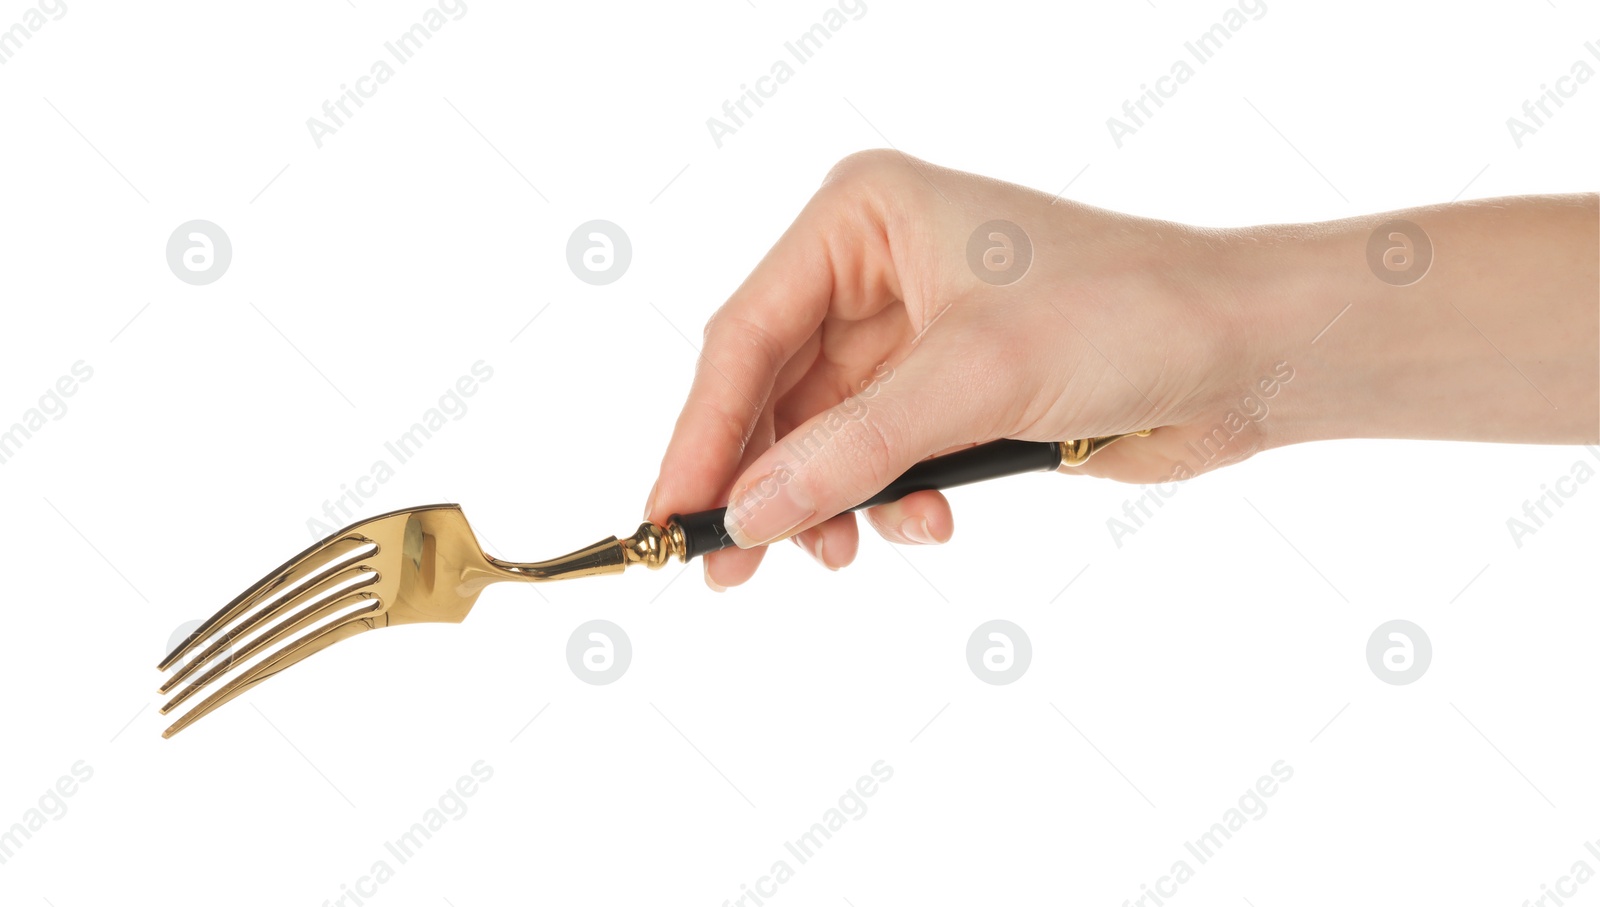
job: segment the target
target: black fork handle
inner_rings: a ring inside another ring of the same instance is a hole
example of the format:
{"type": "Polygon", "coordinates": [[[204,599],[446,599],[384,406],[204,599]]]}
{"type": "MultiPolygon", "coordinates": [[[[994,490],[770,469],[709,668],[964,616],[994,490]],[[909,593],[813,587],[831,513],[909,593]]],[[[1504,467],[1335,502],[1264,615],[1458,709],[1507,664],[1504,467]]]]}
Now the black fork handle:
{"type": "MultiPolygon", "coordinates": [[[[895,501],[917,491],[944,489],[1027,472],[1054,471],[1062,465],[1063,449],[1059,442],[999,440],[917,463],[877,494],[848,509],[854,511],[895,501]]],[[[686,514],[673,514],[668,525],[676,523],[684,535],[685,560],[734,546],[724,527],[726,507],[686,514]]]]}

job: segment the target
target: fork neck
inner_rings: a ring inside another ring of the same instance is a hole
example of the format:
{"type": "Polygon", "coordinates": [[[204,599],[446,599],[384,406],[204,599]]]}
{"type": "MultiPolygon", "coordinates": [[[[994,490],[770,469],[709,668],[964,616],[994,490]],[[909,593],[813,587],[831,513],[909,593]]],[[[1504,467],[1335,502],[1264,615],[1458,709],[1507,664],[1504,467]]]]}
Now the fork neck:
{"type": "Polygon", "coordinates": [[[520,563],[489,557],[489,563],[499,570],[501,578],[529,582],[543,582],[574,578],[621,573],[633,564],[641,564],[651,569],[658,569],[670,559],[686,560],[682,530],[674,522],[665,527],[644,521],[632,536],[622,539],[613,536],[557,558],[538,562],[520,563]]]}

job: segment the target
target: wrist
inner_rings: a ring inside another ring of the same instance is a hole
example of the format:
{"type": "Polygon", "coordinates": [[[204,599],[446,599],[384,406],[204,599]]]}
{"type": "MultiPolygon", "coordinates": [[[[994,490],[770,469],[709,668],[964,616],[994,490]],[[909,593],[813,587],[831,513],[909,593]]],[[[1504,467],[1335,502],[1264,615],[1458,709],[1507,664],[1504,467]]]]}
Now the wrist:
{"type": "Polygon", "coordinates": [[[1253,227],[1229,234],[1223,258],[1230,296],[1230,329],[1237,337],[1236,383],[1254,383],[1255,372],[1283,374],[1268,415],[1259,422],[1262,449],[1315,440],[1365,436],[1374,398],[1385,381],[1381,366],[1399,352],[1390,345],[1395,336],[1371,297],[1377,280],[1365,267],[1364,238],[1346,224],[1253,227]]]}
{"type": "Polygon", "coordinates": [[[1335,438],[1395,438],[1554,443],[1580,443],[1596,435],[1596,235],[1595,198],[1572,196],[1444,205],[1311,225],[1257,227],[1229,234],[1225,267],[1234,291],[1234,318],[1244,351],[1242,368],[1281,360],[1293,365],[1296,377],[1262,425],[1263,447],[1335,438]]]}

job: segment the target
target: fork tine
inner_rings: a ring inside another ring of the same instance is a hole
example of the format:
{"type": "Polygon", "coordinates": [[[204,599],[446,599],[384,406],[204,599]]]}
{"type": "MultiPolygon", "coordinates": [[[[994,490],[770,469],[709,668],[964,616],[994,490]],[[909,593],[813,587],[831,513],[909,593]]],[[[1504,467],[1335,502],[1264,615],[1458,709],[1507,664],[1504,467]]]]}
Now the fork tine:
{"type": "Polygon", "coordinates": [[[369,616],[383,607],[381,602],[375,599],[372,603],[351,614],[300,638],[240,676],[230,681],[184,715],[162,733],[163,738],[169,738],[207,714],[278,672],[286,669],[329,646],[373,628],[367,621],[369,616]]]}
{"type": "MultiPolygon", "coordinates": [[[[158,692],[167,693],[213,659],[233,642],[263,622],[299,605],[321,599],[340,589],[343,594],[379,581],[380,575],[370,566],[358,564],[298,593],[281,597],[271,604],[252,612],[233,627],[219,634],[208,647],[164,682],[158,692]],[[340,588],[352,580],[359,580],[347,589],[340,588]]],[[[241,656],[237,654],[220,662],[220,668],[237,662],[241,656]]],[[[270,631],[262,637],[273,635],[270,631]]]]}
{"type": "Polygon", "coordinates": [[[207,640],[214,631],[226,625],[251,606],[277,592],[289,593],[377,552],[363,550],[376,544],[365,536],[347,531],[334,539],[323,541],[311,546],[269,573],[209,618],[183,643],[166,656],[157,666],[163,671],[207,640]]]}
{"type": "Polygon", "coordinates": [[[243,664],[258,652],[272,645],[281,643],[320,620],[345,610],[357,602],[375,600],[376,596],[370,592],[351,590],[328,601],[313,601],[300,610],[287,617],[247,643],[228,658],[218,662],[187,686],[160,709],[161,714],[167,714],[210,684],[234,666],[243,664]]]}

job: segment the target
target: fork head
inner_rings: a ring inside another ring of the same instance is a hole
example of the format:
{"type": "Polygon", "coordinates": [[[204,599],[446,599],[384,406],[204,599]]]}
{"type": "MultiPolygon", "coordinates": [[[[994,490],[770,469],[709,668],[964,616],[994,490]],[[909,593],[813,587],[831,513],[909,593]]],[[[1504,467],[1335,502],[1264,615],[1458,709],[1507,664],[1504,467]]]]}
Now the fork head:
{"type": "Polygon", "coordinates": [[[483,553],[459,505],[441,504],[390,512],[342,529],[282,564],[204,622],[157,666],[172,671],[159,692],[179,691],[160,709],[164,715],[209,691],[162,734],[168,738],[271,676],[340,641],[372,629],[411,623],[457,623],[465,619],[484,587],[500,581],[540,582],[620,572],[637,563],[657,570],[670,558],[687,559],[681,528],[644,523],[627,539],[611,537],[556,559],[530,563],[506,562],[483,553]]]}
{"type": "Polygon", "coordinates": [[[281,565],[212,616],[160,663],[159,670],[175,669],[159,690],[164,694],[182,687],[160,710],[165,715],[207,690],[211,692],[162,734],[167,738],[274,674],[339,641],[376,628],[419,622],[459,622],[466,617],[483,588],[494,581],[520,578],[512,568],[485,556],[458,505],[436,505],[385,514],[342,529],[281,565]]]}

